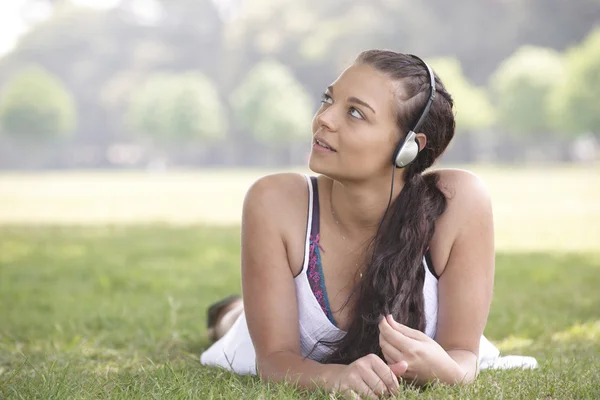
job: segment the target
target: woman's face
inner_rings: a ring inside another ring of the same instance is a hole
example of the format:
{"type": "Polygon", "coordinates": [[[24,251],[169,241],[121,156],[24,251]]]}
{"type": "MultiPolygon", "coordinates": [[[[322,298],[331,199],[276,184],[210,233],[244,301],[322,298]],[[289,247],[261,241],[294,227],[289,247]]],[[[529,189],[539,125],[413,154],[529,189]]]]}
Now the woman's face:
{"type": "Polygon", "coordinates": [[[324,92],[321,106],[314,117],[312,126],[313,142],[309,163],[310,170],[321,173],[337,180],[365,180],[377,175],[388,174],[392,164],[392,153],[400,138],[396,121],[396,95],[401,86],[370,66],[362,64],[353,64],[341,74],[338,79],[324,92]],[[332,149],[321,146],[322,141],[332,149]]]}

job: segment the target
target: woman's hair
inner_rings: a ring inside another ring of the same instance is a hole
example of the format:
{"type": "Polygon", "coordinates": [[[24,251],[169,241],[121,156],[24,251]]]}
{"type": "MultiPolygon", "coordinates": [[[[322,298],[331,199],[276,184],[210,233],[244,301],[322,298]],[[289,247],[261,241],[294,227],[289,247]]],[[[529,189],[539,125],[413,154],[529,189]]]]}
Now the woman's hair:
{"type": "MultiPolygon", "coordinates": [[[[392,314],[395,320],[414,329],[425,331],[425,322],[423,289],[425,272],[422,262],[434,232],[436,220],[446,209],[446,198],[437,186],[438,178],[436,174],[422,174],[444,151],[453,137],[455,129],[452,98],[436,75],[436,95],[428,114],[419,130],[427,135],[426,145],[413,162],[405,168],[405,184],[398,197],[393,201],[369,247],[366,269],[355,294],[356,300],[347,334],[340,341],[322,343],[330,346],[333,351],[323,362],[348,364],[365,355],[373,353],[383,357],[379,344],[379,334],[378,323],[382,315],[392,314]]],[[[426,67],[418,60],[412,56],[384,50],[369,50],[360,54],[355,62],[368,65],[399,83],[403,89],[397,93],[396,115],[398,128],[402,138],[415,124],[428,98],[430,91],[430,78],[426,67]]]]}

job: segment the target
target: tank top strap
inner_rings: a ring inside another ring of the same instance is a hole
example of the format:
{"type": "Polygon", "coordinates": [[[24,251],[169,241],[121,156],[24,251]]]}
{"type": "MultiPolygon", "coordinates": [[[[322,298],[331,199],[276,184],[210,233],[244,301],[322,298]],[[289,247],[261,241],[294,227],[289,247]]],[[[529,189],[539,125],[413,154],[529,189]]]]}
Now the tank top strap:
{"type": "Polygon", "coordinates": [[[304,254],[302,268],[298,274],[294,278],[307,273],[310,258],[312,253],[311,249],[311,245],[313,241],[318,239],[319,229],[320,229],[319,224],[320,219],[319,214],[319,208],[318,191],[317,178],[303,173],[307,183],[308,195],[309,193],[307,206],[308,210],[306,225],[306,230],[304,246],[304,254]]]}
{"type": "Polygon", "coordinates": [[[318,185],[317,181],[317,177],[311,176],[310,178],[313,191],[312,202],[312,217],[310,231],[311,229],[311,234],[310,234],[312,238],[316,238],[319,234],[320,230],[320,219],[319,198],[318,185]]]}

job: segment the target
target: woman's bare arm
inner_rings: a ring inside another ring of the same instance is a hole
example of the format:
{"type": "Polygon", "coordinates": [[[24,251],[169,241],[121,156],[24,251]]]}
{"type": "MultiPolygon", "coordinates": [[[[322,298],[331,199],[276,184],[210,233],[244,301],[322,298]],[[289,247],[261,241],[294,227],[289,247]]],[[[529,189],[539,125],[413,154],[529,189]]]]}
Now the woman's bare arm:
{"type": "Polygon", "coordinates": [[[302,176],[287,174],[277,174],[260,178],[249,190],[244,200],[242,223],[242,275],[243,297],[249,330],[256,352],[258,373],[262,377],[277,381],[292,381],[306,387],[314,387],[325,374],[330,367],[303,357],[300,351],[297,300],[293,274],[289,264],[284,241],[284,232],[287,222],[291,220],[289,213],[295,196],[307,203],[306,184],[302,176]]]}
{"type": "Polygon", "coordinates": [[[489,311],[493,289],[495,260],[494,251],[494,233],[491,201],[487,190],[480,179],[474,175],[465,171],[449,171],[447,178],[455,194],[449,201],[448,209],[453,214],[451,220],[458,226],[455,238],[450,251],[448,261],[439,280],[439,304],[436,340],[448,353],[460,368],[458,372],[462,381],[470,382],[479,374],[477,365],[480,339],[485,326],[489,311]]]}

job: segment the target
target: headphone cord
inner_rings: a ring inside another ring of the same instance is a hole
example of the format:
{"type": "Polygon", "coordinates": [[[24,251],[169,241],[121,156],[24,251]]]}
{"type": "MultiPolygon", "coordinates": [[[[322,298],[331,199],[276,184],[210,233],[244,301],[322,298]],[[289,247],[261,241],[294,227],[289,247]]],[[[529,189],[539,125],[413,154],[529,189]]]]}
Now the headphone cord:
{"type": "MultiPolygon", "coordinates": [[[[392,199],[393,194],[394,182],[394,178],[396,169],[397,169],[395,165],[394,164],[392,171],[391,183],[390,188],[390,193],[388,203],[386,209],[377,229],[376,233],[373,239],[375,245],[377,244],[377,240],[379,233],[390,207],[392,199]]],[[[371,263],[373,261],[373,257],[375,253],[375,246],[374,246],[372,255],[371,259],[371,263]]]]}

